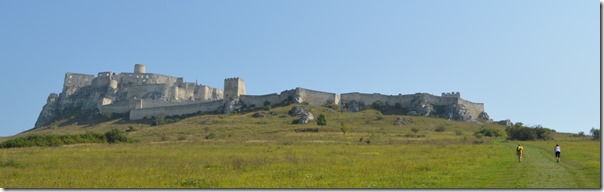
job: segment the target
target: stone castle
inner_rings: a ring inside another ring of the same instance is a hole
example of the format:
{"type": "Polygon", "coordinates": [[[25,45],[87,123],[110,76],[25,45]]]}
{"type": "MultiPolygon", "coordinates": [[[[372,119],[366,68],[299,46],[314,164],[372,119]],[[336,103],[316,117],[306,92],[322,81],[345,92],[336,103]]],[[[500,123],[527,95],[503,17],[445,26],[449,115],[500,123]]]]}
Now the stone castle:
{"type": "Polygon", "coordinates": [[[261,108],[267,105],[279,105],[295,103],[301,103],[320,106],[325,105],[335,105],[342,109],[353,112],[377,105],[397,108],[405,115],[428,116],[435,116],[462,121],[470,121],[489,120],[488,116],[484,111],[484,104],[467,101],[461,98],[459,92],[447,93],[437,96],[425,93],[391,95],[355,93],[336,94],[301,88],[265,95],[246,95],[245,81],[239,78],[225,78],[223,90],[217,88],[190,82],[184,82],[184,78],[152,73],[146,73],[146,67],[142,64],[135,64],[133,73],[127,73],[99,72],[97,76],[75,73],[66,73],[61,94],[51,93],[35,124],[36,128],[47,125],[57,120],[78,114],[104,115],[115,114],[128,115],[130,120],[136,120],[161,116],[184,115],[202,113],[232,113],[251,108],[261,108]]]}

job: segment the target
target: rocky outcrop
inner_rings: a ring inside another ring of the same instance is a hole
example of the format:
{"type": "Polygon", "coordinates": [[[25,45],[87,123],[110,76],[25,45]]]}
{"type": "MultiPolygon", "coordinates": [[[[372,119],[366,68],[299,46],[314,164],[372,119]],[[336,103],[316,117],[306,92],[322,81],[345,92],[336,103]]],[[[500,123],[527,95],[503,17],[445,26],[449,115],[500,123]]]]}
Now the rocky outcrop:
{"type": "Polygon", "coordinates": [[[420,97],[418,97],[412,101],[410,106],[411,106],[407,115],[416,116],[429,116],[434,111],[434,107],[432,104],[425,100],[420,97]]]}
{"type": "Polygon", "coordinates": [[[407,123],[404,118],[400,117],[396,117],[398,118],[394,121],[393,125],[398,126],[403,126],[407,124],[407,123]]]}
{"type": "Polygon", "coordinates": [[[510,126],[513,125],[512,121],[508,119],[504,120],[502,120],[497,122],[498,124],[506,126],[510,126]]]}
{"type": "Polygon", "coordinates": [[[57,117],[58,113],[58,101],[59,97],[57,93],[52,93],[47,97],[47,102],[44,106],[35,124],[35,128],[40,127],[46,125],[50,123],[57,117]]]}
{"type": "Polygon", "coordinates": [[[295,124],[306,124],[309,122],[314,120],[315,119],[314,115],[302,107],[300,106],[295,106],[287,113],[291,116],[299,116],[300,118],[293,121],[292,123],[295,124]]]}
{"type": "Polygon", "coordinates": [[[352,101],[350,102],[345,104],[344,109],[349,112],[357,112],[361,111],[365,109],[365,105],[356,101],[352,101]]]}
{"type": "Polygon", "coordinates": [[[233,98],[235,99],[230,99],[224,103],[224,105],[223,110],[224,114],[236,113],[242,111],[240,110],[244,108],[244,104],[237,98],[233,98]]]}
{"type": "Polygon", "coordinates": [[[446,118],[450,120],[465,121],[469,121],[473,118],[472,117],[468,112],[465,106],[456,104],[453,105],[445,106],[444,109],[445,110],[443,115],[445,115],[444,118],[446,118]]]}
{"type": "Polygon", "coordinates": [[[481,121],[491,122],[492,121],[487,113],[483,111],[483,112],[480,113],[478,117],[478,120],[481,121]]]}

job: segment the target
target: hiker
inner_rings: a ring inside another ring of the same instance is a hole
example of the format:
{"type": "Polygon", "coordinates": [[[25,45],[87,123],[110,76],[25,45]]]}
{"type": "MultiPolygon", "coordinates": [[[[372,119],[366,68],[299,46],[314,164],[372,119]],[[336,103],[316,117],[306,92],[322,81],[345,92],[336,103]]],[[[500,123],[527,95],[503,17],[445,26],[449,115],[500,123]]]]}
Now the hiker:
{"type": "Polygon", "coordinates": [[[560,161],[560,147],[557,143],[554,149],[555,153],[555,157],[556,157],[558,164],[560,161]]]}
{"type": "Polygon", "coordinates": [[[521,162],[523,153],[523,148],[521,144],[518,144],[518,146],[516,150],[518,157],[518,161],[521,162]]]}

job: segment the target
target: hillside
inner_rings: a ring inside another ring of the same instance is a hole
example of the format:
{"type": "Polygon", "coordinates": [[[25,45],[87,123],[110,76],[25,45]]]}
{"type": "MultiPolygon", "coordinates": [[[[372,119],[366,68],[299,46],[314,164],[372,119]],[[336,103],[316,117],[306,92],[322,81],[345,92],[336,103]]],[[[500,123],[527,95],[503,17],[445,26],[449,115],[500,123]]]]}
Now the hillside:
{"type": "MultiPolygon", "coordinates": [[[[46,134],[55,135],[84,133],[88,131],[103,133],[115,128],[125,131],[131,127],[135,130],[127,133],[129,137],[139,139],[143,142],[171,142],[206,141],[206,136],[213,134],[217,137],[213,140],[224,142],[242,142],[297,143],[358,141],[363,137],[366,143],[368,139],[375,143],[395,143],[418,142],[425,140],[462,140],[466,141],[475,139],[473,133],[483,126],[505,129],[505,127],[494,123],[482,124],[454,121],[438,118],[395,115],[384,115],[378,111],[370,109],[359,112],[343,112],[319,106],[306,106],[315,117],[321,114],[326,114],[328,126],[320,127],[313,121],[307,124],[292,124],[292,121],[299,118],[288,115],[288,111],[294,106],[299,106],[294,104],[289,106],[275,108],[269,111],[265,110],[240,114],[215,114],[191,116],[175,122],[152,126],[154,120],[149,119],[132,121],[116,118],[106,121],[98,120],[92,123],[80,125],[74,119],[66,119],[14,136],[17,137],[35,134],[46,134]],[[306,128],[319,128],[321,134],[297,132],[294,130],[306,128]],[[350,128],[345,140],[340,129],[341,123],[350,128]],[[397,118],[401,118],[407,125],[393,125],[397,118]],[[263,117],[253,117],[254,113],[258,113],[263,117]],[[443,132],[435,132],[436,128],[441,128],[443,132]],[[412,129],[418,129],[416,134],[412,129]]],[[[169,122],[173,120],[168,117],[165,121],[169,122]]]]}
{"type": "Polygon", "coordinates": [[[167,124],[152,126],[153,120],[128,121],[120,118],[89,124],[79,124],[72,120],[66,119],[10,138],[34,135],[52,135],[79,134],[88,132],[103,133],[113,129],[123,130],[129,138],[140,141],[136,143],[94,143],[67,145],[56,147],[33,147],[0,149],[0,177],[8,178],[0,181],[0,187],[7,188],[596,188],[600,187],[600,145],[586,137],[575,137],[568,134],[554,133],[555,140],[520,142],[525,146],[526,154],[522,163],[518,162],[514,152],[516,143],[499,138],[477,137],[473,134],[482,127],[503,130],[503,126],[493,123],[485,124],[451,121],[440,118],[392,115],[384,115],[373,109],[356,112],[341,112],[325,107],[305,106],[313,115],[325,114],[328,124],[320,128],[314,121],[301,125],[291,124],[297,117],[288,116],[289,110],[297,104],[263,111],[227,115],[221,114],[196,115],[176,121],[168,117],[162,121],[167,124]],[[562,163],[556,164],[550,148],[559,142],[563,148],[562,163]],[[340,130],[341,123],[351,129],[344,135],[340,130]],[[405,125],[393,125],[399,119],[404,121],[405,125]],[[320,132],[305,132],[301,130],[316,130],[320,132]]]}

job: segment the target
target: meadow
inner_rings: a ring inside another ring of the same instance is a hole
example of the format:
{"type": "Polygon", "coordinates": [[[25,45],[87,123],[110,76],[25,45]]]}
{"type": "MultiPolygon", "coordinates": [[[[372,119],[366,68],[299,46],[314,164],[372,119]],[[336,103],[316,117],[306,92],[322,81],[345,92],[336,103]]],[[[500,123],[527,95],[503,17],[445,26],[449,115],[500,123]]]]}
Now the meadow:
{"type": "Polygon", "coordinates": [[[50,127],[21,134],[14,137],[41,134],[79,134],[87,132],[102,132],[112,129],[131,130],[126,135],[141,141],[137,143],[122,143],[114,144],[90,143],[59,146],[0,149],[0,178],[0,187],[5,188],[601,188],[600,175],[600,142],[594,142],[588,137],[577,137],[570,134],[558,133],[554,135],[555,140],[521,142],[525,147],[526,153],[524,161],[519,163],[513,152],[518,142],[501,138],[475,137],[473,133],[486,126],[504,130],[502,125],[458,122],[435,118],[385,115],[371,109],[355,113],[339,112],[325,107],[310,107],[311,112],[316,115],[322,113],[328,117],[328,126],[320,127],[315,124],[297,125],[290,124],[294,118],[286,115],[290,107],[282,107],[260,112],[265,117],[253,118],[252,113],[225,115],[202,115],[191,117],[173,123],[151,127],[147,121],[127,122],[117,119],[93,125],[70,125],[59,127],[60,121],[50,127]],[[562,163],[556,163],[552,153],[556,142],[562,146],[562,163]],[[392,125],[397,118],[403,118],[407,125],[401,126],[392,125]],[[319,128],[320,132],[295,132],[304,128],[319,128]],[[351,129],[344,135],[340,129],[342,123],[351,129]]]}

